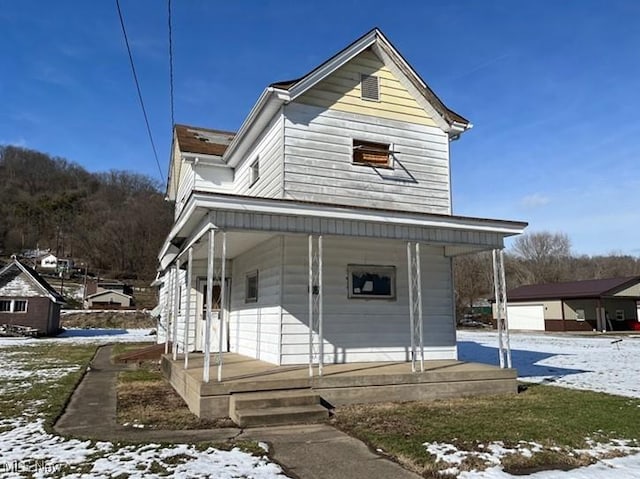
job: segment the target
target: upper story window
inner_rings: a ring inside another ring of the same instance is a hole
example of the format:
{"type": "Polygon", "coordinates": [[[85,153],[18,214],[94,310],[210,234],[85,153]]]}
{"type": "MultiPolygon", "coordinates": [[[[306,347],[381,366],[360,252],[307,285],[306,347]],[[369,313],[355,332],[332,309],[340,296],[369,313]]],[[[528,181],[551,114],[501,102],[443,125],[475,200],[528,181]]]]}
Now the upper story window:
{"type": "Polygon", "coordinates": [[[255,161],[251,164],[250,169],[249,186],[251,187],[258,180],[260,176],[259,161],[259,157],[254,160],[255,161]]]}
{"type": "Polygon", "coordinates": [[[369,75],[361,74],[361,98],[365,100],[377,101],[381,100],[380,99],[379,77],[374,75],[369,75]]]}
{"type": "Polygon", "coordinates": [[[387,168],[391,167],[390,154],[391,153],[389,144],[366,141],[358,140],[353,139],[353,164],[383,167],[387,168]]]}

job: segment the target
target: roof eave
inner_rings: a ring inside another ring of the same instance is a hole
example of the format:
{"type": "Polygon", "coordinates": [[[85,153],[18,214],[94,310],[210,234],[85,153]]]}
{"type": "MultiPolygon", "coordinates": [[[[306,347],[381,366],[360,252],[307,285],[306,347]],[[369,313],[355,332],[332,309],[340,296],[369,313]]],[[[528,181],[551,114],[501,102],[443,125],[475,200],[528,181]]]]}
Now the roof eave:
{"type": "Polygon", "coordinates": [[[288,91],[270,86],[264,90],[246,118],[232,141],[223,156],[224,161],[231,167],[237,166],[242,159],[242,157],[253,141],[261,132],[263,127],[270,121],[271,117],[268,113],[272,113],[284,103],[290,101],[291,97],[288,91]]]}

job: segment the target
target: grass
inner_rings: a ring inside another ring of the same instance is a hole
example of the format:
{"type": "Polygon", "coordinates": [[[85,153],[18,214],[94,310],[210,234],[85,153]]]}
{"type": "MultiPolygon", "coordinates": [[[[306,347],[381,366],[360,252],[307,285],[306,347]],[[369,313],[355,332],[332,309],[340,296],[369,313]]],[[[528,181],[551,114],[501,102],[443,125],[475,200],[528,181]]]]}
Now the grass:
{"type": "MultiPolygon", "coordinates": [[[[381,449],[407,467],[428,477],[447,467],[447,464],[435,463],[435,457],[426,451],[423,443],[448,443],[467,451],[477,451],[480,445],[500,441],[513,448],[521,441],[540,443],[545,449],[529,458],[517,454],[505,457],[503,466],[513,472],[543,469],[552,467],[572,468],[590,463],[593,459],[579,455],[568,456],[567,452],[586,447],[586,437],[606,443],[614,439],[633,439],[636,446],[640,445],[640,401],[633,399],[586,391],[579,391],[550,386],[532,385],[517,395],[406,403],[338,407],[334,421],[336,426],[366,442],[372,448],[381,449]]],[[[466,468],[478,467],[476,463],[466,468]]]]}
{"type": "Polygon", "coordinates": [[[59,377],[44,381],[33,381],[28,377],[23,380],[28,383],[26,387],[15,388],[15,380],[0,381],[0,391],[5,387],[11,388],[0,395],[0,417],[7,418],[20,416],[25,414],[34,415],[39,415],[45,418],[45,426],[50,430],[57,418],[61,415],[68,400],[95,353],[97,346],[93,345],[71,345],[46,343],[37,346],[4,348],[2,353],[9,353],[12,360],[20,363],[20,369],[24,371],[32,371],[34,375],[39,371],[54,368],[70,368],[70,372],[59,377]]]}
{"type": "Polygon", "coordinates": [[[157,362],[146,361],[140,363],[137,370],[124,371],[119,374],[117,391],[118,397],[117,419],[120,424],[142,424],[152,428],[177,430],[190,429],[201,429],[236,426],[229,418],[217,419],[202,419],[191,413],[186,404],[164,377],[157,362]]]}

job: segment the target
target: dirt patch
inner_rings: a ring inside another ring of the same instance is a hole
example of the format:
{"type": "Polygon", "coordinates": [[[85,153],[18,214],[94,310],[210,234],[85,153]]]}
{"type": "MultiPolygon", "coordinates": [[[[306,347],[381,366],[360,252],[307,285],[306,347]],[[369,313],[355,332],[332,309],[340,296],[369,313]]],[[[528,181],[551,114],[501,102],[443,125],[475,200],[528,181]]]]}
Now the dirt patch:
{"type": "Polygon", "coordinates": [[[91,312],[71,313],[61,316],[61,328],[93,328],[122,329],[155,328],[157,324],[155,319],[147,312],[141,311],[133,312],[91,312]]]}
{"type": "Polygon", "coordinates": [[[138,424],[151,428],[180,430],[191,429],[204,429],[236,426],[229,418],[217,419],[200,419],[189,410],[186,404],[166,380],[161,375],[159,364],[151,362],[140,363],[138,370],[124,372],[119,375],[117,392],[118,396],[117,417],[118,423],[131,425],[138,424]]]}

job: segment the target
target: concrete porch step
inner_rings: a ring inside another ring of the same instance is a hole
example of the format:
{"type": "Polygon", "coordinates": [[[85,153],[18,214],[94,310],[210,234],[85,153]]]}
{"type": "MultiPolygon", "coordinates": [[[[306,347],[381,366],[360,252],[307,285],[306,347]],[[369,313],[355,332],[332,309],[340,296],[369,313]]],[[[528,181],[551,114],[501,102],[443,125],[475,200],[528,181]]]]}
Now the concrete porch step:
{"type": "Polygon", "coordinates": [[[263,391],[252,393],[235,393],[230,396],[230,409],[253,409],[311,405],[320,403],[320,395],[307,389],[301,390],[285,390],[263,391]]]}
{"type": "Polygon", "coordinates": [[[319,404],[309,404],[305,405],[277,407],[243,409],[230,411],[231,419],[241,427],[252,427],[278,425],[284,425],[310,423],[322,421],[328,418],[328,410],[319,404]]]}
{"type": "Polygon", "coordinates": [[[300,389],[296,390],[283,390],[263,391],[251,393],[236,393],[231,395],[229,403],[229,415],[239,426],[244,427],[276,425],[308,423],[320,421],[328,418],[328,411],[320,403],[320,396],[308,389],[300,389]]]}

